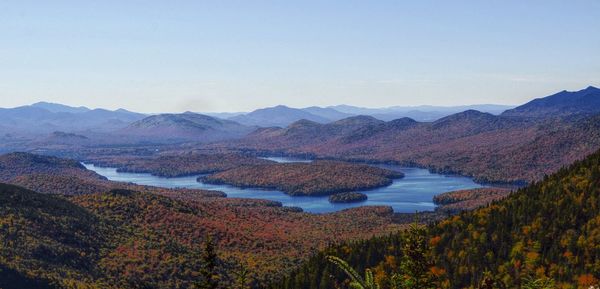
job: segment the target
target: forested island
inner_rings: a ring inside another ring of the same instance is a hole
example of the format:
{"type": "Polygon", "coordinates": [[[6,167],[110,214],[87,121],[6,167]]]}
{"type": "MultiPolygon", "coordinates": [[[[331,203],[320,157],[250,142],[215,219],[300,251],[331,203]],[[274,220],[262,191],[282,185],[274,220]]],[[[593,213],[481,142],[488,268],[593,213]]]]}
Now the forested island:
{"type": "Polygon", "coordinates": [[[331,195],[330,195],[328,199],[330,203],[347,203],[360,202],[364,201],[368,199],[367,195],[364,194],[359,192],[344,192],[342,193],[338,193],[331,195]]]}
{"type": "Polygon", "coordinates": [[[106,167],[116,167],[118,172],[149,173],[156,176],[165,177],[177,177],[213,173],[247,165],[269,164],[274,162],[265,159],[233,153],[218,153],[214,154],[192,153],[172,153],[172,154],[144,157],[114,155],[110,156],[92,157],[87,160],[96,165],[106,167]]]}
{"type": "Polygon", "coordinates": [[[402,178],[402,173],[362,164],[333,161],[316,161],[311,163],[277,163],[262,165],[243,166],[199,178],[202,182],[216,184],[226,184],[241,187],[249,187],[280,190],[290,195],[299,196],[299,195],[310,196],[328,195],[340,192],[371,189],[386,186],[392,183],[393,179],[402,178]]]}
{"type": "Polygon", "coordinates": [[[471,210],[488,204],[494,201],[500,200],[508,196],[512,190],[507,188],[488,187],[482,188],[447,192],[434,196],[433,201],[436,205],[440,205],[436,209],[449,212],[458,212],[466,210],[471,210]]]}

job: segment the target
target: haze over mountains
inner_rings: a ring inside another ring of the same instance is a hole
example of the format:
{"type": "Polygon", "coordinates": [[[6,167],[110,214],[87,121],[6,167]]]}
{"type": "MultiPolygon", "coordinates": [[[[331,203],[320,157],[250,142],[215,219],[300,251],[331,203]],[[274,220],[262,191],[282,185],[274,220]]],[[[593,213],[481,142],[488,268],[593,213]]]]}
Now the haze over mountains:
{"type": "Polygon", "coordinates": [[[309,155],[314,157],[381,162],[391,162],[425,167],[439,171],[457,173],[472,176],[481,181],[493,181],[528,182],[539,179],[545,174],[550,173],[600,148],[600,89],[591,87],[577,92],[561,92],[541,99],[537,99],[499,115],[472,110],[468,110],[447,116],[432,122],[418,122],[407,117],[386,122],[365,116],[348,118],[326,124],[305,120],[298,121],[285,128],[267,128],[259,129],[242,139],[219,144],[230,149],[250,150],[289,155],[309,155]]]}
{"type": "Polygon", "coordinates": [[[0,108],[0,118],[2,121],[2,127],[0,127],[0,133],[23,134],[48,134],[55,131],[76,132],[80,131],[109,132],[122,128],[133,122],[147,117],[143,114],[132,112],[122,109],[112,111],[104,109],[91,109],[84,107],[72,107],[64,105],[44,102],[40,102],[31,105],[12,108],[0,108]]]}
{"type": "Polygon", "coordinates": [[[304,108],[292,108],[282,105],[260,109],[247,113],[239,113],[232,116],[220,114],[214,114],[218,117],[224,117],[246,125],[254,125],[264,127],[285,127],[296,121],[303,119],[321,123],[327,123],[346,118],[359,115],[365,115],[372,116],[381,120],[388,121],[404,117],[408,117],[418,121],[434,121],[445,116],[471,109],[477,110],[494,114],[499,114],[506,110],[515,107],[506,105],[487,105],[482,105],[454,106],[451,107],[435,106],[422,106],[406,107],[398,106],[383,108],[367,108],[345,105],[340,105],[325,107],[319,107],[315,106],[304,108]]]}
{"type": "MultiPolygon", "coordinates": [[[[573,92],[564,91],[548,97],[534,100],[516,108],[497,105],[480,105],[449,107],[427,106],[412,107],[364,108],[343,105],[328,107],[291,108],[282,105],[261,109],[245,114],[219,114],[222,118],[189,112],[178,114],[163,114],[147,115],[120,109],[116,110],[94,109],[42,102],[27,106],[0,110],[0,135],[8,144],[12,141],[29,142],[31,146],[108,144],[115,143],[138,143],[209,142],[240,139],[236,144],[254,149],[271,149],[294,152],[323,152],[332,153],[333,148],[365,152],[350,154],[360,158],[369,152],[376,151],[381,155],[386,150],[385,157],[408,151],[422,150],[435,143],[448,141],[492,131],[514,131],[529,127],[533,129],[531,121],[526,125],[515,123],[517,118],[537,119],[565,115],[592,114],[600,112],[599,88],[589,87],[581,91],[573,92]],[[385,143],[392,144],[402,142],[390,148],[385,143]],[[371,147],[374,143],[385,148],[371,147]],[[312,145],[308,149],[301,145],[312,145]]],[[[404,160],[415,161],[412,157],[404,160]]]]}
{"type": "MultiPolygon", "coordinates": [[[[0,108],[0,118],[4,121],[0,125],[0,133],[43,134],[51,134],[56,131],[74,133],[86,132],[91,133],[103,133],[119,131],[123,130],[135,122],[157,114],[150,115],[119,109],[113,111],[99,108],[91,109],[83,106],[75,107],[55,103],[39,102],[31,105],[12,108],[0,108]]],[[[403,117],[409,117],[419,121],[431,121],[451,114],[469,109],[473,109],[498,114],[513,106],[493,105],[481,105],[446,107],[426,106],[410,107],[366,108],[344,105],[325,107],[292,108],[282,105],[260,109],[247,113],[209,113],[203,114],[218,119],[234,121],[242,125],[250,127],[285,127],[296,121],[304,119],[321,123],[327,123],[358,115],[370,115],[378,119],[387,121],[403,117]]],[[[190,123],[176,122],[173,118],[190,119],[191,112],[183,114],[166,114],[161,119],[165,121],[165,125],[174,129],[173,124],[177,123],[186,126],[190,123]]],[[[197,116],[195,121],[205,122],[220,123],[216,120],[197,116]]],[[[156,125],[157,118],[151,118],[146,122],[152,122],[156,125]]],[[[180,135],[185,128],[180,128],[176,135],[180,135]]],[[[230,121],[221,123],[233,124],[230,121]]],[[[165,130],[157,127],[158,131],[165,130]]],[[[132,130],[131,127],[125,130],[132,130]]]]}
{"type": "Polygon", "coordinates": [[[281,105],[275,107],[260,109],[254,111],[247,114],[232,117],[230,119],[246,125],[253,125],[265,127],[271,127],[273,126],[284,127],[295,121],[303,119],[309,120],[322,123],[325,123],[331,121],[328,119],[300,109],[296,109],[281,105]]]}

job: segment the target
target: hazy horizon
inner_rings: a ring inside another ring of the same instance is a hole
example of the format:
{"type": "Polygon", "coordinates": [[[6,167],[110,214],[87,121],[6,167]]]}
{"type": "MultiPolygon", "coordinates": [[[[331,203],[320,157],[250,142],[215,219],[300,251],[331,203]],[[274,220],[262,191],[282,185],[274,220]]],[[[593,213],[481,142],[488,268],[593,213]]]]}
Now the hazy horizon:
{"type": "Polygon", "coordinates": [[[246,111],[195,111],[191,110],[177,111],[156,111],[148,112],[120,107],[115,108],[97,107],[91,107],[83,105],[78,105],[41,100],[36,102],[27,104],[9,107],[4,107],[0,106],[0,108],[7,109],[11,109],[26,106],[35,105],[41,103],[54,104],[67,106],[75,108],[84,108],[92,110],[97,109],[104,109],[113,110],[124,109],[128,111],[148,114],[163,113],[182,113],[188,111],[199,113],[247,113],[258,109],[271,108],[279,106],[283,106],[296,109],[303,109],[313,107],[330,108],[334,108],[338,106],[348,106],[367,109],[379,109],[402,108],[414,108],[416,109],[429,107],[444,108],[466,107],[477,106],[501,106],[514,107],[519,105],[485,103],[467,104],[460,104],[451,106],[435,105],[427,104],[407,106],[397,105],[376,107],[358,106],[347,104],[340,104],[325,106],[310,106],[296,107],[283,104],[278,104],[266,107],[260,107],[246,111]]]}
{"type": "Polygon", "coordinates": [[[0,4],[0,107],[13,107],[44,101],[94,108],[123,109],[147,113],[192,111],[203,112],[237,112],[278,105],[301,107],[345,104],[363,107],[413,106],[422,105],[449,106],[480,104],[520,105],[530,100],[564,90],[575,90],[600,85],[600,38],[596,37],[600,15],[600,1],[560,1],[444,2],[424,1],[399,3],[395,1],[368,2],[350,1],[323,3],[319,1],[296,3],[228,1],[210,2],[182,1],[175,5],[158,1],[132,2],[109,1],[84,3],[79,1],[10,1],[0,4]]]}

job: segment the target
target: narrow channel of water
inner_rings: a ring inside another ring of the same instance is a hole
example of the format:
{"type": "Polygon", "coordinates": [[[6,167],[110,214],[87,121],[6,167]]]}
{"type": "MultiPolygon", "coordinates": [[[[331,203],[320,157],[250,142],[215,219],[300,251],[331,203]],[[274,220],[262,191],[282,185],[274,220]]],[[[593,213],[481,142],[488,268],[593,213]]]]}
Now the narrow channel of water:
{"type": "MultiPolygon", "coordinates": [[[[127,173],[117,172],[115,168],[108,168],[98,167],[91,164],[83,164],[89,169],[114,181],[127,182],[143,185],[171,188],[186,188],[224,191],[229,197],[266,199],[280,202],[285,206],[292,206],[299,207],[308,212],[315,213],[332,212],[354,207],[373,205],[391,206],[395,212],[410,213],[417,211],[431,211],[436,208],[432,201],[433,196],[445,192],[464,189],[479,188],[483,186],[466,177],[432,173],[425,169],[387,165],[379,165],[377,166],[404,173],[405,178],[395,180],[390,186],[372,190],[360,191],[368,196],[368,200],[359,203],[337,204],[329,203],[327,196],[320,197],[290,196],[278,190],[244,189],[227,185],[219,185],[207,184],[197,181],[197,176],[170,178],[159,177],[143,173],[127,173]]],[[[310,162],[307,160],[279,157],[264,158],[279,162],[310,162]]]]}

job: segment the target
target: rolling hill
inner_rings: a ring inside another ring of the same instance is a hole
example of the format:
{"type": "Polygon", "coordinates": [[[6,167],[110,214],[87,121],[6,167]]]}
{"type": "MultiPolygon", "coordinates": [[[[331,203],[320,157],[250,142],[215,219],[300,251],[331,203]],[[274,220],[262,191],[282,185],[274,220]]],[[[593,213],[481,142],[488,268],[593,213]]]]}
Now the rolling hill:
{"type": "Polygon", "coordinates": [[[78,284],[86,282],[92,282],[95,272],[99,270],[99,266],[96,262],[104,245],[110,243],[110,237],[119,234],[113,226],[101,220],[85,209],[57,196],[40,194],[15,186],[0,183],[0,221],[3,225],[0,230],[0,239],[3,245],[0,255],[2,260],[0,266],[0,287],[5,288],[73,288],[78,284]]]}
{"type": "Polygon", "coordinates": [[[45,156],[19,152],[0,155],[0,182],[9,182],[19,176],[31,174],[43,174],[62,175],[66,176],[87,178],[101,180],[105,180],[105,178],[87,169],[77,161],[49,156],[45,156]]]}
{"type": "Polygon", "coordinates": [[[256,110],[249,113],[232,117],[229,119],[249,126],[274,127],[284,127],[298,120],[304,119],[320,123],[325,123],[330,121],[329,119],[300,109],[292,108],[286,106],[281,105],[273,107],[265,108],[256,110]]]}
{"type": "Polygon", "coordinates": [[[206,142],[226,139],[239,138],[245,135],[255,129],[255,127],[245,126],[233,121],[220,119],[200,114],[187,112],[180,114],[162,114],[150,116],[130,124],[116,133],[123,137],[133,137],[153,142],[186,141],[199,141],[206,142]]]}

